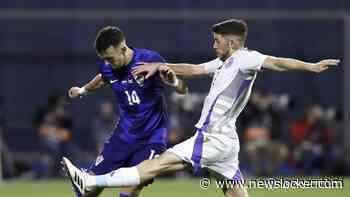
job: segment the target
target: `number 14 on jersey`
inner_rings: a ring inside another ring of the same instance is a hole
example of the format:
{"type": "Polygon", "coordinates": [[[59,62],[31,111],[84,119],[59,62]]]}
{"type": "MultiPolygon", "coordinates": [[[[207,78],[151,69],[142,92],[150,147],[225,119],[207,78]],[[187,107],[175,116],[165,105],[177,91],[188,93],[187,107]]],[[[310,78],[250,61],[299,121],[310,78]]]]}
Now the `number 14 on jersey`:
{"type": "Polygon", "coordinates": [[[125,91],[126,97],[127,95],[128,101],[130,106],[137,104],[140,104],[141,102],[140,98],[138,96],[136,91],[134,90],[130,91],[132,92],[128,91],[125,91]]]}

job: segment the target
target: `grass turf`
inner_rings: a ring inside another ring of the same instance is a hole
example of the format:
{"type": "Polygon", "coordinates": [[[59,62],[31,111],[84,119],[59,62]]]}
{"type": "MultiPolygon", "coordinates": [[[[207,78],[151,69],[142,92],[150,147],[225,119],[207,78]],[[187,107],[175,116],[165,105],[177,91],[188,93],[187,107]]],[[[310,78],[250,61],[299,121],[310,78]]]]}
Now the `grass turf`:
{"type": "MultiPolygon", "coordinates": [[[[66,180],[30,181],[15,181],[0,183],[0,196],[3,197],[69,197],[74,196],[71,189],[70,182],[66,180]]],[[[163,196],[172,197],[193,197],[197,196],[202,197],[206,197],[223,196],[221,192],[213,184],[206,190],[201,189],[199,186],[199,179],[158,179],[150,186],[144,189],[141,195],[143,197],[165,197],[163,196]]],[[[294,196],[303,197],[327,197],[331,196],[342,197],[350,197],[350,178],[344,178],[344,187],[340,189],[274,189],[270,190],[266,189],[249,189],[248,191],[251,197],[261,197],[265,196],[274,197],[290,197],[294,196]]],[[[118,189],[107,189],[102,193],[101,197],[118,197],[118,189]]]]}

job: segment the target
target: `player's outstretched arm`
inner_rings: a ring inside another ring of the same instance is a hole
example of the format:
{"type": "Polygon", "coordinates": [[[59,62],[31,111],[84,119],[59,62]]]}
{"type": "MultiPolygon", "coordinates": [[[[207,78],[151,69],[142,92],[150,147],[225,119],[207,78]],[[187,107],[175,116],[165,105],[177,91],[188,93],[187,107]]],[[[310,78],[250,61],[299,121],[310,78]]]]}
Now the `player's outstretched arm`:
{"type": "Polygon", "coordinates": [[[207,74],[204,68],[204,66],[191,64],[182,63],[178,64],[166,63],[147,63],[143,62],[138,64],[139,66],[132,71],[135,76],[141,74],[145,74],[145,78],[147,79],[153,75],[159,70],[161,66],[165,66],[169,67],[174,71],[176,75],[185,76],[195,76],[200,75],[207,74]]]}
{"type": "Polygon", "coordinates": [[[271,70],[279,71],[300,70],[308,71],[318,73],[322,72],[326,70],[331,66],[335,66],[339,64],[340,60],[336,59],[327,59],[320,61],[316,63],[312,63],[301,61],[296,59],[288,58],[282,58],[278,57],[268,56],[265,60],[263,64],[263,67],[271,70]]]}
{"type": "Polygon", "coordinates": [[[209,74],[205,71],[204,67],[205,66],[192,64],[182,63],[175,64],[169,63],[168,63],[165,65],[169,67],[177,74],[175,75],[186,76],[193,76],[204,75],[209,74]]]}
{"type": "Polygon", "coordinates": [[[180,94],[186,94],[188,91],[188,87],[185,82],[177,77],[174,71],[170,68],[166,66],[162,66],[159,68],[160,74],[160,75],[164,83],[170,86],[175,88],[176,92],[180,94]]]}
{"type": "Polygon", "coordinates": [[[104,82],[101,74],[99,73],[90,81],[82,87],[73,87],[69,90],[68,94],[70,98],[74,98],[83,96],[90,92],[94,91],[104,86],[105,84],[105,82],[104,82]]]}

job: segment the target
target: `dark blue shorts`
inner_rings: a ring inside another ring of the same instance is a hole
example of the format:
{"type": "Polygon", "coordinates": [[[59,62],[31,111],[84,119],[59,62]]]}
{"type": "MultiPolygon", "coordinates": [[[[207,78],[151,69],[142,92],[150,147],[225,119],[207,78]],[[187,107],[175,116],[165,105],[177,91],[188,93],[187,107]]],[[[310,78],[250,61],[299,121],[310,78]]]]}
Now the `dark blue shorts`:
{"type": "Polygon", "coordinates": [[[122,167],[131,167],[136,165],[140,163],[145,160],[154,158],[155,156],[160,154],[166,150],[165,144],[152,142],[148,143],[133,143],[127,142],[121,138],[115,132],[105,143],[101,152],[94,163],[90,165],[89,171],[90,171],[97,175],[105,174],[122,167]]]}

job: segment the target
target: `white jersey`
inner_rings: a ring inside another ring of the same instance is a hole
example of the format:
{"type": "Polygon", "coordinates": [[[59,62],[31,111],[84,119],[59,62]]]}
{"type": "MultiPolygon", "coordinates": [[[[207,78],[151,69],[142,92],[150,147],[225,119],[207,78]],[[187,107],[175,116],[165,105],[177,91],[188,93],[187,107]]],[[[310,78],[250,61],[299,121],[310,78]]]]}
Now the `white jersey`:
{"type": "Polygon", "coordinates": [[[200,119],[196,126],[198,128],[210,133],[221,133],[233,138],[238,138],[235,124],[237,118],[248,102],[253,84],[257,75],[257,71],[261,69],[263,63],[267,56],[264,55],[256,51],[252,51],[242,48],[233,53],[227,60],[223,62],[218,58],[209,62],[201,64],[205,69],[208,74],[214,73],[213,79],[211,85],[210,91],[205,99],[200,119]]]}

